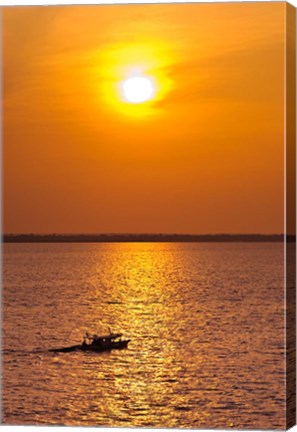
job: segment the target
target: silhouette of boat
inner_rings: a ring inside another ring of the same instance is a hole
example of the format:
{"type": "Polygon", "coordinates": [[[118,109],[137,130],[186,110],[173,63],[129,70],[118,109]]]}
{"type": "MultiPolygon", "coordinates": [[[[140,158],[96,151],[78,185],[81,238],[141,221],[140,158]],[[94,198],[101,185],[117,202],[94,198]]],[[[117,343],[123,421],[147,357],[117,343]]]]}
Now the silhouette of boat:
{"type": "Polygon", "coordinates": [[[54,348],[49,350],[51,352],[62,352],[85,351],[100,352],[113,350],[114,349],[123,349],[127,347],[130,339],[123,340],[122,337],[123,335],[120,333],[110,333],[109,335],[97,336],[96,334],[92,335],[87,334],[84,336],[82,344],[65,347],[58,348],[54,348]]]}

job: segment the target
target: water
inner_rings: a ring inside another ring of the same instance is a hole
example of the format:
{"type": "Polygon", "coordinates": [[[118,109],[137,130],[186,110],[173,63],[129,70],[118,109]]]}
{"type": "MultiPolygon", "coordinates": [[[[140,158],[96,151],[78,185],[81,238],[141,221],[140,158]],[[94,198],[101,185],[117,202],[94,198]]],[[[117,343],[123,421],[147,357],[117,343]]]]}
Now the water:
{"type": "Polygon", "coordinates": [[[268,428],[279,429],[285,427],[283,244],[259,243],[230,244],[224,243],[117,243],[111,244],[6,244],[4,256],[3,323],[3,421],[7,424],[24,424],[205,428],[268,428]],[[127,350],[98,354],[81,352],[56,354],[46,351],[51,348],[80,343],[84,331],[107,333],[109,328],[132,339],[127,350]]]}

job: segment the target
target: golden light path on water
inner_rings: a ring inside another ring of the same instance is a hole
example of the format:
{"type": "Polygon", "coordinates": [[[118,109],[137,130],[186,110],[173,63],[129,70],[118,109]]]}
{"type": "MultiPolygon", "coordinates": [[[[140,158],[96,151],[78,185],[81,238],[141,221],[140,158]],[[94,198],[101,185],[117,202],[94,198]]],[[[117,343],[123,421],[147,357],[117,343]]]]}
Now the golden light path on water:
{"type": "MultiPolygon", "coordinates": [[[[106,326],[113,321],[115,316],[125,334],[133,338],[130,346],[131,350],[135,349],[141,354],[131,358],[127,378],[127,363],[120,361],[115,363],[112,369],[114,377],[113,384],[113,392],[117,396],[104,406],[104,412],[107,417],[125,422],[125,417],[123,413],[134,419],[133,424],[149,426],[156,423],[156,412],[175,401],[177,411],[183,412],[191,409],[178,400],[184,400],[180,393],[177,376],[184,374],[184,364],[188,363],[194,352],[188,349],[192,342],[192,335],[187,333],[187,328],[181,328],[186,312],[183,306],[183,292],[176,290],[176,276],[179,272],[175,256],[176,246],[172,244],[168,252],[160,257],[158,253],[159,245],[144,249],[142,244],[134,245],[132,252],[127,251],[127,245],[109,244],[108,262],[104,262],[103,268],[109,269],[102,277],[102,262],[99,258],[100,265],[96,265],[95,274],[89,281],[93,286],[101,286],[94,294],[95,304],[102,296],[102,285],[110,298],[107,302],[115,313],[106,316],[106,326]],[[177,341],[184,337],[185,347],[177,347],[177,341]],[[122,415],[119,414],[119,402],[121,406],[122,415]],[[117,286],[116,292],[113,285],[117,286]]],[[[169,413],[162,415],[162,421],[171,426],[177,426],[177,420],[169,413]]],[[[205,324],[207,316],[200,315],[198,322],[201,329],[205,324]]],[[[94,379],[100,381],[105,378],[101,371],[95,375],[94,379]]],[[[199,367],[202,360],[199,356],[195,358],[195,367],[199,367]]],[[[198,418],[206,420],[209,414],[200,413],[198,418]]],[[[95,305],[90,312],[92,316],[97,315],[95,305]]],[[[96,423],[100,424],[102,413],[98,413],[96,423]]],[[[95,385],[94,397],[99,390],[95,385]]]]}
{"type": "Polygon", "coordinates": [[[5,245],[4,332],[4,420],[11,424],[58,424],[90,426],[124,426],[218,428],[281,428],[284,424],[284,374],[282,262],[283,252],[281,244],[79,244],[5,245]],[[128,349],[100,354],[78,352],[55,354],[47,352],[49,348],[78,343],[85,331],[107,333],[109,327],[131,339],[128,349]]]}

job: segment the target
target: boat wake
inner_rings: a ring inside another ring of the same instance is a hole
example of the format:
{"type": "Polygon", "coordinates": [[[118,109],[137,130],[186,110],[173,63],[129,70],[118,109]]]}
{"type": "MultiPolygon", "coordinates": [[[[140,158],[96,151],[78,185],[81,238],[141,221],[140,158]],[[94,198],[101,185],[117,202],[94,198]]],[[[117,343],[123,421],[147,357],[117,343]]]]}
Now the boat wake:
{"type": "Polygon", "coordinates": [[[6,349],[2,350],[2,355],[17,354],[21,355],[36,354],[42,354],[50,352],[53,353],[62,353],[77,352],[81,351],[86,352],[103,352],[110,351],[116,349],[122,349],[127,348],[130,339],[123,340],[121,333],[110,333],[109,335],[99,336],[95,334],[91,336],[87,333],[84,337],[82,343],[70,346],[47,349],[37,349],[30,351],[22,350],[6,349]]]}
{"type": "Polygon", "coordinates": [[[29,350],[19,350],[9,349],[5,349],[0,352],[4,355],[13,354],[25,355],[32,354],[39,354],[47,352],[48,350],[43,349],[29,350]]]}

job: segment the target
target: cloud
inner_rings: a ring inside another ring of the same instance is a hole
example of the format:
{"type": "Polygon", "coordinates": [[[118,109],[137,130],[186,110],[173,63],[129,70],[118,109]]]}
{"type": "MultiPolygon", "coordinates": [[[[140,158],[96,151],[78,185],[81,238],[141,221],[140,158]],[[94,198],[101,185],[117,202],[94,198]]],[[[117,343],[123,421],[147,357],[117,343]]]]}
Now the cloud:
{"type": "Polygon", "coordinates": [[[172,64],[165,68],[164,73],[174,81],[175,87],[165,99],[158,102],[158,106],[163,108],[175,105],[216,102],[233,103],[260,103],[270,104],[274,102],[279,102],[279,98],[282,97],[283,75],[284,45],[283,37],[276,34],[272,40],[271,36],[266,40],[254,41],[248,45],[238,47],[202,57],[196,56],[186,57],[177,63],[172,64]]]}

